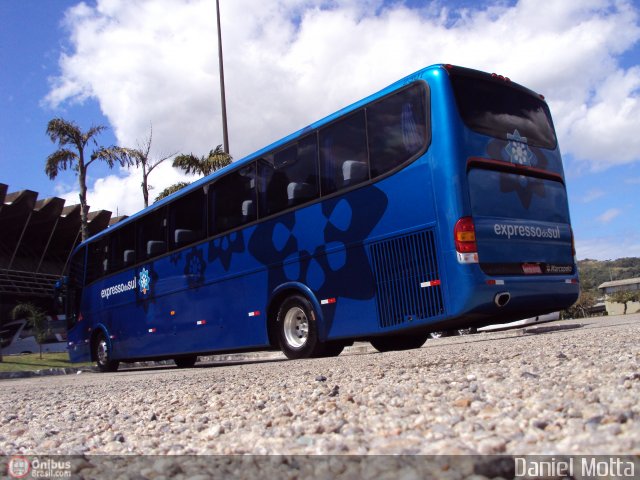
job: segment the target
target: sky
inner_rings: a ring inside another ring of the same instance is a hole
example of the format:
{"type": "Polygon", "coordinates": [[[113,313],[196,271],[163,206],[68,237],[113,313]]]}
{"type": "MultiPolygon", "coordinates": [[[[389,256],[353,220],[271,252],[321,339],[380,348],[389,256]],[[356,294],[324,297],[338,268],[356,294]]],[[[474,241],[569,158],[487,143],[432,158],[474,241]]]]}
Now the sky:
{"type": "MultiPolygon", "coordinates": [[[[421,68],[436,63],[449,63],[498,73],[545,95],[553,116],[563,157],[578,258],[609,259],[640,255],[640,2],[636,0],[434,0],[220,0],[230,151],[236,160],[421,68]]],[[[183,152],[203,155],[222,142],[215,0],[0,0],[0,183],[9,184],[9,192],[27,189],[39,192],[40,198],[58,196],[77,204],[77,180],[73,171],[62,172],[53,182],[44,173],[45,160],[56,148],[45,133],[48,120],[59,117],[76,122],[83,130],[99,124],[109,128],[97,138],[100,145],[141,146],[153,130],[152,159],[183,152]]],[[[137,169],[108,168],[95,162],[89,167],[88,202],[93,210],[105,209],[121,215],[134,213],[142,207],[141,174],[137,169]]],[[[151,198],[168,185],[187,178],[165,162],[150,175],[151,198]]]]}

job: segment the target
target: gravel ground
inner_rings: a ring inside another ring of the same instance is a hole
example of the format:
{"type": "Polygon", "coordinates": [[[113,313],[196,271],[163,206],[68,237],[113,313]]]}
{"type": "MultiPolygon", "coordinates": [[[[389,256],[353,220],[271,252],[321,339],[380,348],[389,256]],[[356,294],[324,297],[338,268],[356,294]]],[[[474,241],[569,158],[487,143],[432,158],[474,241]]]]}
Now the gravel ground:
{"type": "MultiPolygon", "coordinates": [[[[202,365],[186,371],[168,367],[108,374],[86,373],[75,375],[2,381],[0,404],[0,453],[7,455],[91,454],[277,454],[281,455],[460,454],[552,455],[573,454],[640,455],[640,314],[554,323],[569,328],[535,334],[520,330],[429,340],[421,349],[380,354],[369,349],[354,349],[335,358],[298,361],[273,360],[224,366],[202,365]]],[[[141,469],[142,478],[162,478],[153,465],[141,469]]],[[[326,475],[336,476],[327,462],[326,475]]],[[[171,461],[160,457],[153,462],[171,461]]],[[[342,473],[351,471],[343,465],[342,473]]]]}

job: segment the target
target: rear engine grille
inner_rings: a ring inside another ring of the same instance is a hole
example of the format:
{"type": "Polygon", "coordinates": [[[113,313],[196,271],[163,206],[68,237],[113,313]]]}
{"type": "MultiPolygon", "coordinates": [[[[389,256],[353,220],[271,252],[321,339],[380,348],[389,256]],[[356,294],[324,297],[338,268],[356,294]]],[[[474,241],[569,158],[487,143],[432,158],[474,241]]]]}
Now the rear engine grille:
{"type": "Polygon", "coordinates": [[[368,245],[368,251],[375,277],[377,292],[377,308],[380,327],[389,327],[420,319],[440,316],[445,314],[436,253],[434,233],[431,229],[420,232],[368,245]]]}

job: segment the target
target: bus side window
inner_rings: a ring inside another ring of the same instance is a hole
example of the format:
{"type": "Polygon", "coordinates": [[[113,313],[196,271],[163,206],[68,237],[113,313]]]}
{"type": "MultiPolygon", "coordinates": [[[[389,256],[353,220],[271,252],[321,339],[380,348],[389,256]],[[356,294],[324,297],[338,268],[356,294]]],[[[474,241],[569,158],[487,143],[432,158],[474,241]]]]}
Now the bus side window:
{"type": "Polygon", "coordinates": [[[289,182],[287,188],[287,200],[288,206],[294,206],[319,197],[318,172],[317,137],[315,133],[302,139],[297,145],[297,152],[296,161],[287,168],[289,182]]]}
{"type": "Polygon", "coordinates": [[[110,264],[112,272],[117,271],[132,265],[136,262],[135,235],[135,224],[130,224],[114,231],[111,236],[110,251],[110,264]]]}
{"type": "Polygon", "coordinates": [[[149,240],[146,244],[146,250],[147,258],[152,258],[161,255],[166,252],[166,242],[163,240],[149,240]]]}
{"type": "Polygon", "coordinates": [[[256,220],[257,216],[256,173],[256,166],[255,162],[245,167],[234,171],[222,177],[212,185],[209,191],[212,227],[211,232],[215,235],[256,220]]]}
{"type": "Polygon", "coordinates": [[[123,266],[127,267],[128,266],[133,265],[135,262],[135,250],[124,250],[123,253],[123,266]]]}
{"type": "Polygon", "coordinates": [[[318,198],[317,149],[316,135],[312,134],[276,153],[262,158],[258,163],[258,171],[260,198],[260,213],[261,217],[273,214],[299,204],[318,198]]]}
{"type": "Polygon", "coordinates": [[[171,245],[170,246],[171,250],[185,246],[205,238],[206,234],[206,197],[204,189],[201,188],[193,192],[177,199],[169,206],[170,229],[171,233],[170,238],[171,245]]]}
{"type": "Polygon", "coordinates": [[[326,195],[347,187],[361,183],[369,179],[369,169],[365,125],[364,110],[360,110],[320,131],[321,179],[321,186],[322,194],[326,195]]]}
{"type": "Polygon", "coordinates": [[[144,257],[148,259],[164,254],[167,250],[166,233],[166,211],[164,207],[159,210],[155,211],[149,213],[138,221],[137,230],[138,247],[136,250],[143,253],[144,257]]]}
{"type": "Polygon", "coordinates": [[[108,247],[109,237],[104,237],[89,244],[88,249],[86,280],[88,284],[104,276],[108,270],[108,247]]]}
{"type": "MultiPolygon", "coordinates": [[[[287,208],[287,188],[289,180],[285,171],[276,164],[274,155],[269,155],[262,158],[258,161],[258,170],[260,201],[260,216],[263,217],[279,212],[287,208]]],[[[289,156],[295,159],[295,145],[282,151],[277,154],[281,162],[285,155],[289,156]]]]}
{"type": "Polygon", "coordinates": [[[371,171],[372,178],[381,175],[400,165],[421,151],[427,140],[427,115],[425,101],[425,89],[420,85],[415,85],[385,98],[366,108],[371,171]]]}

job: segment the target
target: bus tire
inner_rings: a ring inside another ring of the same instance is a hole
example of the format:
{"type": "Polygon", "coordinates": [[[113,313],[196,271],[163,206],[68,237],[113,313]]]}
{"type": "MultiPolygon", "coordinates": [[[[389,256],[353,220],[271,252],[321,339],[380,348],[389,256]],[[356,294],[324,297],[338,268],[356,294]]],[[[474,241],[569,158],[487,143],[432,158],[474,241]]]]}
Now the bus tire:
{"type": "Polygon", "coordinates": [[[106,336],[103,332],[99,332],[93,344],[94,356],[99,371],[104,372],[114,372],[118,370],[119,362],[111,359],[111,345],[106,336]]]}
{"type": "Polygon", "coordinates": [[[426,341],[429,335],[428,333],[413,333],[415,334],[377,337],[370,340],[371,345],[380,352],[396,351],[420,348],[426,341]]]}
{"type": "Polygon", "coordinates": [[[195,355],[185,355],[178,357],[174,358],[174,361],[177,367],[182,369],[183,368],[192,368],[195,364],[197,360],[197,356],[195,355]]]}
{"type": "Polygon", "coordinates": [[[276,321],[280,348],[287,358],[292,359],[298,359],[316,357],[322,354],[324,345],[318,340],[316,317],[315,312],[312,305],[307,298],[301,295],[293,295],[286,298],[282,303],[279,308],[276,321]]]}

